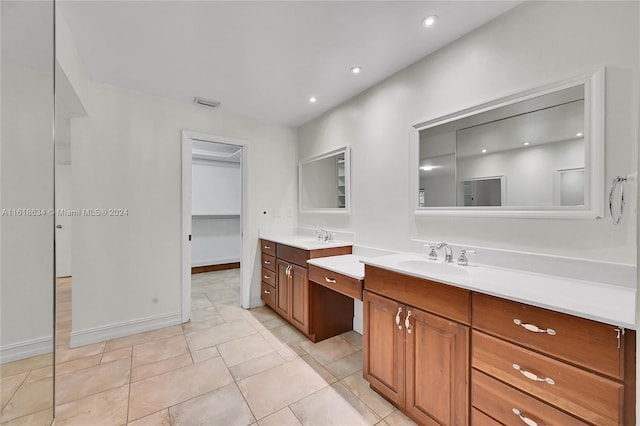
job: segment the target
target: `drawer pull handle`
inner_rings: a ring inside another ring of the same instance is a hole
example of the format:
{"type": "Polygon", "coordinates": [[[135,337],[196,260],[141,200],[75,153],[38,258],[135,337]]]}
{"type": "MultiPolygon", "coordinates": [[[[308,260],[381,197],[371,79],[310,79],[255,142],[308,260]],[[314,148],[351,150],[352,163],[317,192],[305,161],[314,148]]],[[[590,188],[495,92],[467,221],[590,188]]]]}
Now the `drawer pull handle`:
{"type": "Polygon", "coordinates": [[[523,415],[519,409],[513,407],[512,412],[519,417],[522,422],[529,426],[538,426],[538,423],[527,417],[523,415]]]}
{"type": "Polygon", "coordinates": [[[270,276],[269,275],[264,275],[264,279],[268,279],[266,280],[270,279],[270,276]]]}
{"type": "Polygon", "coordinates": [[[405,319],[405,327],[408,333],[410,334],[412,333],[412,329],[410,323],[410,318],[412,314],[412,313],[409,309],[407,312],[407,315],[405,319]]]}
{"type": "Polygon", "coordinates": [[[332,278],[325,277],[325,281],[328,283],[331,283],[334,284],[338,282],[334,279],[330,279],[332,278]]]}
{"type": "Polygon", "coordinates": [[[268,290],[264,290],[264,294],[270,294],[272,293],[268,290]]]}
{"type": "Polygon", "coordinates": [[[519,319],[514,319],[513,321],[515,324],[520,326],[529,331],[537,333],[545,333],[552,336],[556,335],[556,331],[550,328],[544,329],[542,329],[532,324],[524,323],[519,319]]]}
{"type": "Polygon", "coordinates": [[[271,249],[271,246],[267,245],[266,246],[265,244],[264,249],[271,249]]]}
{"type": "Polygon", "coordinates": [[[396,325],[397,325],[399,330],[402,330],[402,328],[400,316],[402,312],[402,307],[399,307],[395,319],[396,325]]]}
{"type": "Polygon", "coordinates": [[[542,378],[533,373],[523,369],[517,364],[513,364],[513,368],[519,372],[524,376],[529,379],[533,381],[540,382],[544,382],[552,385],[556,384],[554,380],[550,378],[542,378]]]}
{"type": "Polygon", "coordinates": [[[265,259],[264,264],[270,265],[272,263],[270,261],[266,260],[265,259]]]}

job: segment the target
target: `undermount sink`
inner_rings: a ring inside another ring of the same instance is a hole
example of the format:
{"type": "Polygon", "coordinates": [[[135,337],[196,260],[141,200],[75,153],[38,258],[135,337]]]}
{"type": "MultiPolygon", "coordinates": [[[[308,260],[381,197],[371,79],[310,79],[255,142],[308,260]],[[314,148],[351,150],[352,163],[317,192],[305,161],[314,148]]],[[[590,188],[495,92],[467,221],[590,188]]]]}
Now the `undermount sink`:
{"type": "Polygon", "coordinates": [[[456,265],[426,260],[404,260],[398,262],[397,266],[401,268],[427,275],[431,274],[448,275],[463,276],[468,274],[468,271],[456,265]]]}

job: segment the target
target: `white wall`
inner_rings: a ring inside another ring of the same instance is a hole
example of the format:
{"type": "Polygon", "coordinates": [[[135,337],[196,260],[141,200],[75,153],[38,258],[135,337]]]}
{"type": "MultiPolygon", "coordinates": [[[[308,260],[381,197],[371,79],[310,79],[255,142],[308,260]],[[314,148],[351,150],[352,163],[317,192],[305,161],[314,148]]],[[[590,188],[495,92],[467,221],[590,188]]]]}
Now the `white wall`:
{"type": "Polygon", "coordinates": [[[614,226],[607,220],[540,220],[493,218],[435,217],[414,217],[409,210],[414,195],[409,193],[409,139],[412,125],[469,107],[606,66],[606,186],[615,175],[625,175],[637,169],[639,15],[637,2],[526,2],[470,34],[392,76],[388,79],[305,125],[299,131],[301,159],[346,145],[352,146],[352,212],[349,217],[314,214],[299,215],[300,225],[354,231],[359,244],[402,250],[407,250],[410,236],[419,236],[425,239],[529,251],[636,264],[636,212],[628,211],[620,226],[614,226]]]}
{"type": "Polygon", "coordinates": [[[295,227],[296,217],[275,217],[274,213],[286,207],[292,210],[296,203],[296,176],[297,144],[295,132],[287,127],[262,122],[178,101],[155,97],[108,85],[89,82],[87,86],[87,118],[72,119],[73,197],[75,208],[127,208],[127,217],[79,217],[74,223],[73,248],[74,275],[73,290],[73,336],[99,333],[105,327],[148,319],[174,319],[180,310],[181,236],[181,130],[187,130],[246,140],[245,156],[248,179],[246,199],[246,243],[242,257],[244,282],[251,285],[251,300],[254,305],[260,304],[260,265],[254,261],[258,255],[258,227],[295,227]]]}
{"type": "Polygon", "coordinates": [[[241,171],[239,163],[201,160],[194,159],[192,165],[192,215],[239,215],[241,208],[241,171]]]}
{"type": "Polygon", "coordinates": [[[239,262],[241,258],[241,224],[240,220],[241,206],[241,172],[240,163],[194,159],[192,165],[192,266],[203,266],[239,262]]]}
{"type": "MultiPolygon", "coordinates": [[[[53,305],[54,283],[53,244],[54,216],[47,213],[39,216],[4,216],[0,218],[1,239],[0,296],[0,362],[7,361],[53,351],[53,305]]],[[[5,61],[2,65],[1,80],[2,93],[1,124],[0,209],[48,209],[53,207],[53,74],[22,67],[11,65],[5,61]]]]}

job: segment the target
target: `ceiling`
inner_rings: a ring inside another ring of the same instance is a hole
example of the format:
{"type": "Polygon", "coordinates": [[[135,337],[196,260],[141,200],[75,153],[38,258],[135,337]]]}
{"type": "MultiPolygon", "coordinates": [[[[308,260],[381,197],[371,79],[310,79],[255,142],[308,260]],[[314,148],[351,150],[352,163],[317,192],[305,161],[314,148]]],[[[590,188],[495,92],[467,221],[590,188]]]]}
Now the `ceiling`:
{"type": "Polygon", "coordinates": [[[222,110],[268,121],[299,126],[521,3],[520,1],[204,1],[58,1],[89,77],[95,81],[125,87],[146,93],[190,102],[195,96],[222,102],[222,110]],[[438,24],[426,29],[420,24],[425,15],[439,15],[438,24]],[[349,71],[354,65],[364,69],[356,76],[349,71]],[[318,97],[316,103],[309,103],[310,96],[318,97]]]}

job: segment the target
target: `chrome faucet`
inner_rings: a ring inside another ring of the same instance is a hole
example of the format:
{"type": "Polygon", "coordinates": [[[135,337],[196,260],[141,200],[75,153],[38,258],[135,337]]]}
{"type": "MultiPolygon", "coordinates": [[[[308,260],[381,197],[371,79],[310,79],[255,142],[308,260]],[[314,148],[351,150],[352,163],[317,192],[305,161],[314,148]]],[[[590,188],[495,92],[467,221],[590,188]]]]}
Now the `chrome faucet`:
{"type": "Polygon", "coordinates": [[[334,238],[334,234],[328,231],[323,229],[316,230],[316,232],[318,236],[318,240],[324,242],[333,242],[334,238]]]}
{"type": "Polygon", "coordinates": [[[440,249],[444,247],[445,251],[445,263],[452,263],[453,259],[453,255],[451,246],[447,243],[441,242],[442,243],[438,243],[435,247],[436,249],[440,249]]]}

